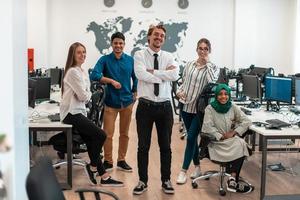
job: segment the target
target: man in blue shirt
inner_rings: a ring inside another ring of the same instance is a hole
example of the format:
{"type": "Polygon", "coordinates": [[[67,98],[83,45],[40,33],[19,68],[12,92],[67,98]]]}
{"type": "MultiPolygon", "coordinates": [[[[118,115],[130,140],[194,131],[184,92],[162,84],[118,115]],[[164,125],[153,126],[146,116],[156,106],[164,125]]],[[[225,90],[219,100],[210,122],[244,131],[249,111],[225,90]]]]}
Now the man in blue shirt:
{"type": "Polygon", "coordinates": [[[102,83],[107,84],[106,91],[104,114],[104,130],[107,134],[107,138],[104,145],[104,166],[107,171],[112,170],[113,166],[112,150],[114,129],[115,127],[115,121],[119,113],[120,118],[119,131],[120,129],[119,146],[117,164],[118,169],[125,171],[131,172],[132,168],[126,163],[125,158],[127,150],[129,138],[128,135],[129,127],[131,120],[132,109],[136,96],[137,80],[134,71],[134,62],[132,57],[124,53],[123,51],[125,44],[125,36],[120,32],[116,32],[111,37],[111,43],[113,52],[100,58],[96,64],[90,76],[90,80],[99,81],[102,83]]]}

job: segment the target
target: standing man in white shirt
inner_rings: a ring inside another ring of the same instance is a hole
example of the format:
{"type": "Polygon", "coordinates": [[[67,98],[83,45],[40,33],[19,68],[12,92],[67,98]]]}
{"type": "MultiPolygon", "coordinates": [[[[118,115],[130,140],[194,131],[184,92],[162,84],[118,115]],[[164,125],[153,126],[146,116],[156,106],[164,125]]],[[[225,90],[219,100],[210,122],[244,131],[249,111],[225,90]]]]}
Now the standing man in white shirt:
{"type": "Polygon", "coordinates": [[[173,123],[173,113],[171,103],[171,81],[177,80],[179,72],[179,69],[172,54],[161,49],[166,37],[166,29],[161,25],[157,25],[155,26],[151,26],[148,31],[148,41],[149,47],[143,50],[136,52],[134,56],[134,68],[136,76],[138,80],[137,94],[139,98],[139,101],[136,112],[136,118],[138,138],[138,151],[137,155],[138,163],[139,182],[133,191],[133,194],[141,194],[147,190],[148,174],[148,168],[149,152],[151,141],[151,136],[153,125],[155,122],[157,133],[158,143],[160,148],[161,174],[162,188],[165,193],[170,194],[175,193],[170,180],[171,170],[171,138],[173,123]]]}

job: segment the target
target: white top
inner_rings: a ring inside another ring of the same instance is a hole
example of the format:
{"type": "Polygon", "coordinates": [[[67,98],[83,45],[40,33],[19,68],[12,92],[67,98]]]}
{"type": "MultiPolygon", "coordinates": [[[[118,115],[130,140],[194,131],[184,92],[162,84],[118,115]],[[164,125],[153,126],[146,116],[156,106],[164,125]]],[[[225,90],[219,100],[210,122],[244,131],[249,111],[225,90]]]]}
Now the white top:
{"type": "Polygon", "coordinates": [[[78,114],[80,113],[84,115],[85,116],[87,116],[86,108],[85,104],[89,101],[91,97],[90,86],[90,82],[87,73],[83,71],[84,70],[80,67],[71,67],[67,72],[65,76],[63,81],[64,87],[64,91],[60,104],[60,115],[61,121],[66,117],[68,113],[74,114],[78,114]]]}
{"type": "Polygon", "coordinates": [[[190,113],[196,113],[196,105],[198,97],[202,92],[203,88],[210,82],[216,82],[218,78],[219,74],[219,68],[214,64],[210,62],[206,63],[205,67],[201,68],[198,68],[198,65],[196,60],[187,63],[184,69],[182,79],[183,79],[183,83],[182,84],[179,88],[177,92],[183,92],[186,96],[185,101],[180,101],[184,104],[183,107],[183,111],[190,113]]]}
{"type": "Polygon", "coordinates": [[[134,56],[134,66],[135,74],[138,80],[137,93],[138,97],[142,97],[149,100],[156,102],[162,102],[167,100],[171,100],[171,81],[176,81],[179,76],[179,68],[176,61],[171,53],[165,51],[161,51],[157,52],[158,56],[159,68],[158,70],[154,70],[154,73],[147,72],[147,69],[154,69],[154,58],[153,53],[157,53],[148,48],[136,52],[134,56]],[[154,95],[154,83],[159,83],[159,95],[157,96],[154,95]],[[172,65],[177,68],[170,70],[166,70],[167,67],[172,65]]]}

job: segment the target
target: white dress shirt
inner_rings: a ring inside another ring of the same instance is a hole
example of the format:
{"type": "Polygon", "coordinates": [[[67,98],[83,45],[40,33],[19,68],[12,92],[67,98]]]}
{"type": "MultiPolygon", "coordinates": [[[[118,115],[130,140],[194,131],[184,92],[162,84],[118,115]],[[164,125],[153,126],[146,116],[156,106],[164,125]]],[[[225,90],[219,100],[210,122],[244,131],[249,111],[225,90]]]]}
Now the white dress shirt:
{"type": "Polygon", "coordinates": [[[65,76],[63,81],[64,87],[64,92],[62,98],[60,102],[60,116],[61,120],[62,120],[66,117],[68,113],[71,113],[72,115],[81,113],[85,116],[87,116],[86,108],[85,104],[89,101],[91,97],[90,86],[90,82],[87,73],[83,71],[84,70],[80,67],[71,67],[67,72],[65,76]]]}
{"type": "Polygon", "coordinates": [[[162,102],[167,100],[171,100],[171,82],[177,80],[179,76],[179,68],[172,54],[168,52],[160,50],[159,52],[155,52],[148,48],[136,52],[134,56],[134,66],[135,74],[138,80],[137,93],[138,97],[142,97],[149,100],[156,102],[162,102]],[[153,74],[147,71],[147,69],[154,69],[154,58],[153,54],[158,53],[159,70],[154,70],[153,74]],[[154,95],[154,83],[159,83],[159,95],[157,96],[154,95]],[[168,67],[172,65],[176,68],[171,70],[166,70],[167,66],[168,67]]]}

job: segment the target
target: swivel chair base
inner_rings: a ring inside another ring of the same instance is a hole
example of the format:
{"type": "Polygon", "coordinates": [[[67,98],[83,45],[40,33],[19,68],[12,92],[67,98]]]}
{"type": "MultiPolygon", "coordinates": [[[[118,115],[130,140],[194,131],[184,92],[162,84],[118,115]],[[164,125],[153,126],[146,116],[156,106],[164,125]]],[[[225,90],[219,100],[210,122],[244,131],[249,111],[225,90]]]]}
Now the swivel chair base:
{"type": "Polygon", "coordinates": [[[231,175],[227,173],[226,174],[226,170],[224,166],[220,166],[220,171],[208,171],[204,173],[204,175],[198,177],[192,180],[192,186],[194,189],[198,188],[198,184],[197,181],[200,180],[208,180],[212,177],[220,177],[219,195],[224,196],[226,195],[226,190],[225,192],[223,185],[225,176],[226,177],[230,177],[231,175]]]}

